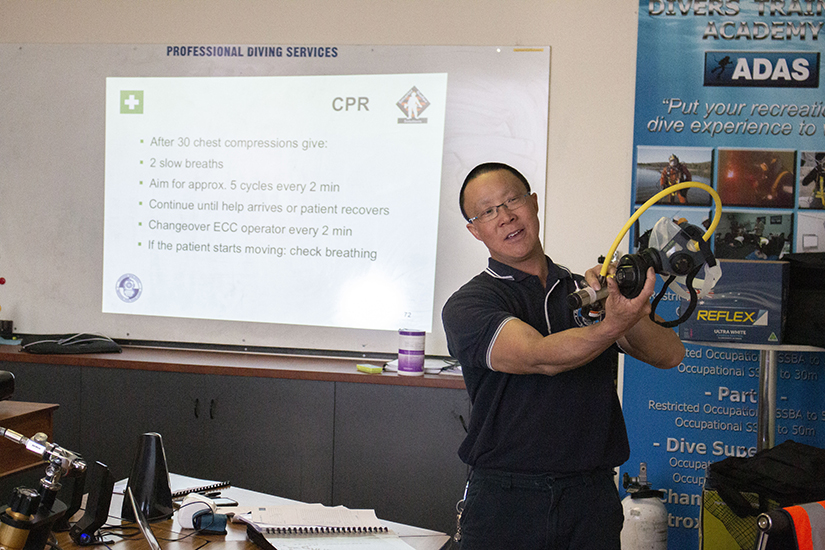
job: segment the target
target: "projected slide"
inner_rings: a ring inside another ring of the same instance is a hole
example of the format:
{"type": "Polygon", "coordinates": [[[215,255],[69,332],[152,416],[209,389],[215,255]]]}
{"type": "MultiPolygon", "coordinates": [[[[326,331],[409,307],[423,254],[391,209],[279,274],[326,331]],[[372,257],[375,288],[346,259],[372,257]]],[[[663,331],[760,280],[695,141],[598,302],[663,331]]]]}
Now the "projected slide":
{"type": "Polygon", "coordinates": [[[446,73],[339,76],[107,78],[106,84],[105,197],[102,312],[115,313],[389,330],[407,327],[432,331],[438,214],[447,83],[446,73]]]}

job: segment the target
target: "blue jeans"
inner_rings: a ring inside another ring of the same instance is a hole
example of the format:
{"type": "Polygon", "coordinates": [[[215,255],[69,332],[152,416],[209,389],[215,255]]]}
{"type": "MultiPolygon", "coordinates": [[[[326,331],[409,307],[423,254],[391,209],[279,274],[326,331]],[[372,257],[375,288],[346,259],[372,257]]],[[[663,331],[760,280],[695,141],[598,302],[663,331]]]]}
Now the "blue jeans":
{"type": "Polygon", "coordinates": [[[472,474],[461,521],[461,550],[568,550],[620,550],[620,536],[623,520],[623,511],[611,470],[555,478],[549,475],[534,475],[475,469],[472,474]]]}

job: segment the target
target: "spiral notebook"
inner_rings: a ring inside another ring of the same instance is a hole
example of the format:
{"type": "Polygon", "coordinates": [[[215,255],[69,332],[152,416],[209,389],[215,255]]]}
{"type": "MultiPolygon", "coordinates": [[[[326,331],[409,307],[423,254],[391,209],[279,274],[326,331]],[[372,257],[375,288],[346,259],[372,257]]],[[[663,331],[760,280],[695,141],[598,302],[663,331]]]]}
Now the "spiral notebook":
{"type": "Polygon", "coordinates": [[[183,489],[172,491],[172,498],[175,499],[181,498],[193,493],[205,493],[217,491],[231,487],[231,483],[228,481],[223,481],[221,482],[216,482],[192,487],[188,487],[183,489]]]}
{"type": "Polygon", "coordinates": [[[234,515],[233,521],[242,521],[260,533],[279,535],[308,534],[322,535],[333,534],[385,533],[389,530],[380,523],[373,510],[365,510],[349,509],[343,506],[329,507],[319,504],[299,504],[293,505],[258,507],[247,513],[234,515]]]}

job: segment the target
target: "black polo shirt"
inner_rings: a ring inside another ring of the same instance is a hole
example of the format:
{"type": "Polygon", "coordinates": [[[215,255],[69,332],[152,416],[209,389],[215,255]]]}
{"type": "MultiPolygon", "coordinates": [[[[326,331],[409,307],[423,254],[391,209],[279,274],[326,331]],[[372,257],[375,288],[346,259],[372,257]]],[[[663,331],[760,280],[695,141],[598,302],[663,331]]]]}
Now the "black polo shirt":
{"type": "Polygon", "coordinates": [[[577,326],[573,314],[567,305],[566,296],[577,288],[569,270],[554,264],[548,257],[549,272],[545,289],[538,278],[491,259],[487,269],[456,291],[443,307],[442,318],[451,355],[460,361],[472,405],[472,411],[467,435],[459,450],[459,457],[473,467],[528,473],[566,474],[618,466],[628,459],[629,449],[624,421],[614,383],[613,364],[615,348],[609,349],[587,365],[554,376],[538,375],[518,375],[496,372],[490,366],[490,351],[503,325],[513,318],[523,320],[545,336],[577,326]]]}

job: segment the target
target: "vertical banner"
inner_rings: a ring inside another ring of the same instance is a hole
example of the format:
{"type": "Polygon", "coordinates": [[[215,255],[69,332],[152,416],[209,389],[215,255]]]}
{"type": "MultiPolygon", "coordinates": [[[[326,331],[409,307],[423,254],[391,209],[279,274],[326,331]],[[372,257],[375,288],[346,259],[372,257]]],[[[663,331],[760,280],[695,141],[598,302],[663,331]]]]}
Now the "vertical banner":
{"type": "MultiPolygon", "coordinates": [[[[716,258],[735,260],[776,260],[791,252],[825,252],[825,95],[822,91],[821,60],[825,42],[825,4],[803,0],[683,1],[652,0],[639,2],[636,105],[634,131],[632,213],[655,194],[681,181],[698,181],[714,187],[723,202],[723,215],[710,241],[716,258]]],[[[759,375],[759,350],[725,347],[724,343],[701,345],[686,342],[687,354],[679,367],[664,372],[627,357],[623,373],[623,403],[631,445],[631,457],[620,471],[637,477],[640,462],[646,462],[653,488],[663,491],[668,514],[668,549],[698,549],[702,493],[707,465],[730,456],[750,457],[757,451],[757,418],[759,375]]],[[[819,447],[825,447],[825,353],[780,351],[778,357],[776,443],[789,439],[819,447]]],[[[662,217],[709,227],[712,199],[701,189],[691,188],[666,196],[642,215],[630,234],[633,252],[645,245],[649,229],[662,217]]],[[[680,297],[669,290],[656,311],[667,320],[679,317],[680,297]]]]}

